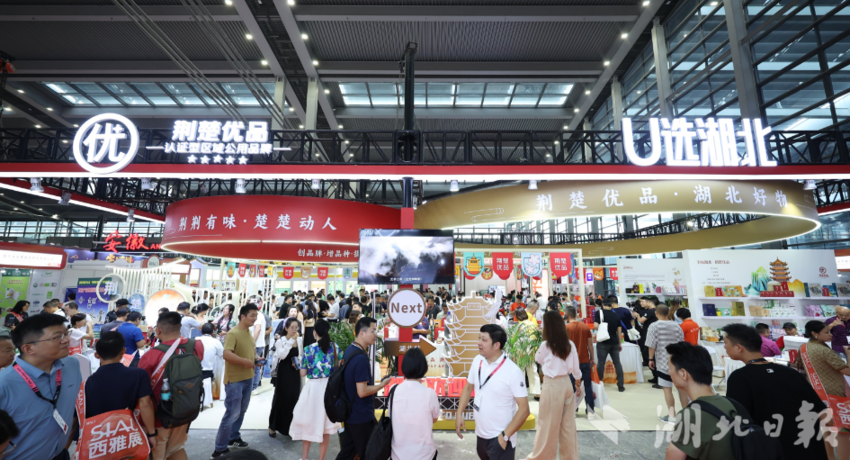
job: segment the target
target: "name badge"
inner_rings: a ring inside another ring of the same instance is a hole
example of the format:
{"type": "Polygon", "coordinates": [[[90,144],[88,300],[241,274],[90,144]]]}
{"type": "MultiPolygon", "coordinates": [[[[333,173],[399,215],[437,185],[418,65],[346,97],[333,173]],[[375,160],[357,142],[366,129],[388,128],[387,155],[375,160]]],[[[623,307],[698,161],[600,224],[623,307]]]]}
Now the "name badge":
{"type": "Polygon", "coordinates": [[[59,414],[58,410],[54,409],[53,416],[53,417],[59,426],[62,430],[64,434],[68,434],[68,426],[61,415],[59,414]]]}

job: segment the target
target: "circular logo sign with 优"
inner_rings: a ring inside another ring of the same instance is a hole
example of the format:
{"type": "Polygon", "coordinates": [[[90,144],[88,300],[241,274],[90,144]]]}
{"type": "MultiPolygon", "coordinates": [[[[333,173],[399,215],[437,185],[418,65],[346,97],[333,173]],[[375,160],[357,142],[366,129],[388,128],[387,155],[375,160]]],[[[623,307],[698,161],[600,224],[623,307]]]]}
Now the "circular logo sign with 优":
{"type": "Polygon", "coordinates": [[[139,146],[139,133],[134,124],[127,118],[117,114],[107,113],[94,116],[79,127],[74,138],[72,149],[75,158],[79,165],[88,171],[98,174],[110,174],[121,170],[133,161],[139,146]]]}
{"type": "Polygon", "coordinates": [[[391,321],[400,327],[412,327],[420,323],[425,316],[426,312],[426,305],[425,298],[417,291],[410,289],[401,289],[396,291],[389,297],[388,304],[389,317],[391,321]]]}

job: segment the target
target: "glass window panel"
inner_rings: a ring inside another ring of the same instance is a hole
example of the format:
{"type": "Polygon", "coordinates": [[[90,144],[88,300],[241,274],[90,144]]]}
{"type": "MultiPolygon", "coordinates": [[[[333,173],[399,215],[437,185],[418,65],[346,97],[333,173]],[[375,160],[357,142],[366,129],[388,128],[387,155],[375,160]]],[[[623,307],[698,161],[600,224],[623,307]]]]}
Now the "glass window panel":
{"type": "Polygon", "coordinates": [[[542,106],[562,106],[566,102],[567,98],[566,96],[548,96],[544,95],[540,100],[539,105],[542,106]]]}
{"type": "Polygon", "coordinates": [[[451,106],[454,102],[454,97],[450,96],[432,96],[429,89],[428,106],[451,106]]]}
{"type": "Polygon", "coordinates": [[[130,84],[157,106],[172,106],[177,105],[159,86],[153,83],[132,83],[130,84]]]}
{"type": "Polygon", "coordinates": [[[341,83],[340,86],[340,90],[342,94],[366,94],[367,92],[366,83],[341,83]]]}
{"type": "Polygon", "coordinates": [[[59,94],[75,94],[78,92],[69,85],[59,82],[47,82],[43,84],[53,91],[59,94]]]}
{"type": "MultiPolygon", "coordinates": [[[[243,83],[220,83],[221,87],[224,91],[233,101],[236,105],[247,106],[259,106],[259,103],[247,85],[243,83]]],[[[205,95],[205,98],[208,103],[213,103],[213,101],[205,95]]],[[[202,90],[200,94],[205,94],[202,90]]]]}
{"type": "Polygon", "coordinates": [[[78,83],[74,83],[72,84],[82,92],[91,96],[98,95],[104,95],[108,94],[105,90],[95,83],[82,82],[78,83]]]}
{"type": "Polygon", "coordinates": [[[482,97],[480,96],[469,97],[465,96],[458,96],[456,101],[456,105],[461,106],[461,105],[466,106],[479,106],[482,101],[482,97]]]}
{"type": "Polygon", "coordinates": [[[369,90],[372,95],[396,95],[396,84],[392,83],[369,83],[369,90]]]}
{"type": "Polygon", "coordinates": [[[114,98],[108,95],[90,95],[90,97],[102,105],[113,106],[123,106],[120,102],[114,98]]]}
{"type": "Polygon", "coordinates": [[[510,101],[510,97],[504,96],[486,96],[484,100],[484,106],[503,106],[507,107],[510,101]]]}
{"type": "Polygon", "coordinates": [[[543,90],[544,84],[530,83],[520,83],[516,85],[516,89],[514,93],[515,96],[536,96],[540,94],[543,90]]]}
{"type": "Polygon", "coordinates": [[[850,58],[850,37],[845,37],[830,47],[826,48],[825,52],[828,65],[831,67],[849,58],[850,58]]]}
{"type": "Polygon", "coordinates": [[[78,95],[74,95],[64,94],[63,98],[67,100],[71,103],[77,105],[93,105],[93,103],[86,98],[78,95]]]}
{"type": "Polygon", "coordinates": [[[368,96],[343,96],[343,100],[346,105],[362,105],[371,106],[370,101],[368,96]]]}
{"type": "Polygon", "coordinates": [[[569,94],[573,86],[572,84],[563,84],[550,83],[546,87],[544,94],[561,94],[565,95],[569,94]]]}
{"type": "MultiPolygon", "coordinates": [[[[801,109],[826,98],[822,79],[815,82],[796,92],[788,95],[776,103],[781,107],[787,109],[792,108],[801,109]]],[[[794,72],[793,76],[786,74],[767,84],[762,87],[764,100],[768,102],[778,97],[782,94],[798,87],[800,83],[814,76],[817,72],[794,72]]]]}
{"type": "Polygon", "coordinates": [[[204,105],[203,103],[188,86],[186,83],[164,83],[163,86],[183,105],[204,105]]]}
{"type": "Polygon", "coordinates": [[[488,96],[493,95],[497,95],[501,94],[506,95],[510,95],[513,91],[514,85],[510,83],[491,83],[487,85],[486,93],[488,96]]]}
{"type": "Polygon", "coordinates": [[[459,83],[457,86],[457,95],[482,95],[484,91],[484,83],[459,83]]]}
{"type": "Polygon", "coordinates": [[[399,105],[399,101],[397,96],[378,96],[372,95],[372,103],[375,105],[399,105]]]}
{"type": "Polygon", "coordinates": [[[537,102],[538,102],[539,96],[530,96],[532,97],[524,96],[515,96],[511,102],[511,106],[536,106],[537,102]]]}
{"type": "Polygon", "coordinates": [[[455,85],[450,83],[429,83],[428,86],[429,104],[430,102],[430,96],[435,95],[450,95],[454,94],[455,89],[455,85]]]}

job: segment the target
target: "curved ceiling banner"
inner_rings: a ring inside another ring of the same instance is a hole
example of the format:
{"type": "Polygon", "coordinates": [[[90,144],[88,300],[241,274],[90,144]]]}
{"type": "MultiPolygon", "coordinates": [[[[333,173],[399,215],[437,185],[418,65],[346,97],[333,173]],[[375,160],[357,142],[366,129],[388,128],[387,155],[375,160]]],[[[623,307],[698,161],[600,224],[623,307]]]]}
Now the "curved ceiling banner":
{"type": "Polygon", "coordinates": [[[663,236],[577,245],[524,246],[520,245],[497,246],[456,243],[457,250],[549,250],[565,248],[582,248],[586,255],[604,256],[642,254],[750,244],[792,237],[812,231],[820,225],[812,191],[803,191],[801,183],[789,181],[725,181],[693,180],[647,181],[560,181],[539,183],[537,190],[530,190],[523,184],[455,195],[420,205],[415,215],[416,228],[442,229],[523,221],[618,215],[632,215],[652,213],[738,213],[764,215],[768,217],[740,224],[663,236]]]}
{"type": "Polygon", "coordinates": [[[359,234],[361,227],[388,229],[399,228],[400,210],[372,204],[321,198],[266,195],[235,195],[231,196],[205,197],[184,200],[168,205],[163,237],[163,248],[170,251],[212,257],[261,260],[319,262],[357,263],[359,255],[359,234]]]}

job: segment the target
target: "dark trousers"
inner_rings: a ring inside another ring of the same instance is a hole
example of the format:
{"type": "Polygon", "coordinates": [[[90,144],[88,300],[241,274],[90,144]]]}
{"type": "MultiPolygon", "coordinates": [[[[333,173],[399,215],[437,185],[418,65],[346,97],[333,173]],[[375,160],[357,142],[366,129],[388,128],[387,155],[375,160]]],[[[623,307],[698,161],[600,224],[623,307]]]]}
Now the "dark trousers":
{"type": "Polygon", "coordinates": [[[65,449],[63,449],[62,452],[52,459],[53,460],[70,460],[70,456],[69,452],[65,449]]]}
{"type": "Polygon", "coordinates": [[[620,342],[610,343],[598,342],[596,345],[598,360],[597,370],[600,381],[604,380],[603,379],[606,362],[609,355],[615,368],[618,388],[624,388],[624,380],[623,371],[619,356],[620,350],[620,342]]]}
{"type": "Polygon", "coordinates": [[[368,422],[359,424],[345,423],[345,427],[340,444],[340,451],[335,460],[354,460],[356,455],[360,459],[364,459],[367,445],[372,433],[373,429],[377,422],[373,419],[368,422]]]}
{"type": "MultiPolygon", "coordinates": [[[[645,341],[643,340],[638,343],[640,347],[643,361],[643,366],[648,367],[649,360],[648,347],[645,346],[645,341]]],[[[651,369],[654,381],[657,382],[657,372],[651,369]]]]}
{"type": "Polygon", "coordinates": [[[477,436],[477,454],[481,460],[515,460],[515,448],[509,440],[506,449],[503,449],[499,443],[498,438],[486,439],[477,436]]]}
{"type": "MultiPolygon", "coordinates": [[[[591,372],[591,362],[580,364],[579,366],[582,376],[582,381],[584,388],[584,396],[586,404],[586,414],[588,411],[595,411],[591,372]]],[[[570,373],[570,378],[572,383],[574,392],[576,392],[575,379],[570,373]]],[[[576,411],[578,411],[578,400],[576,403],[576,411]]]]}

